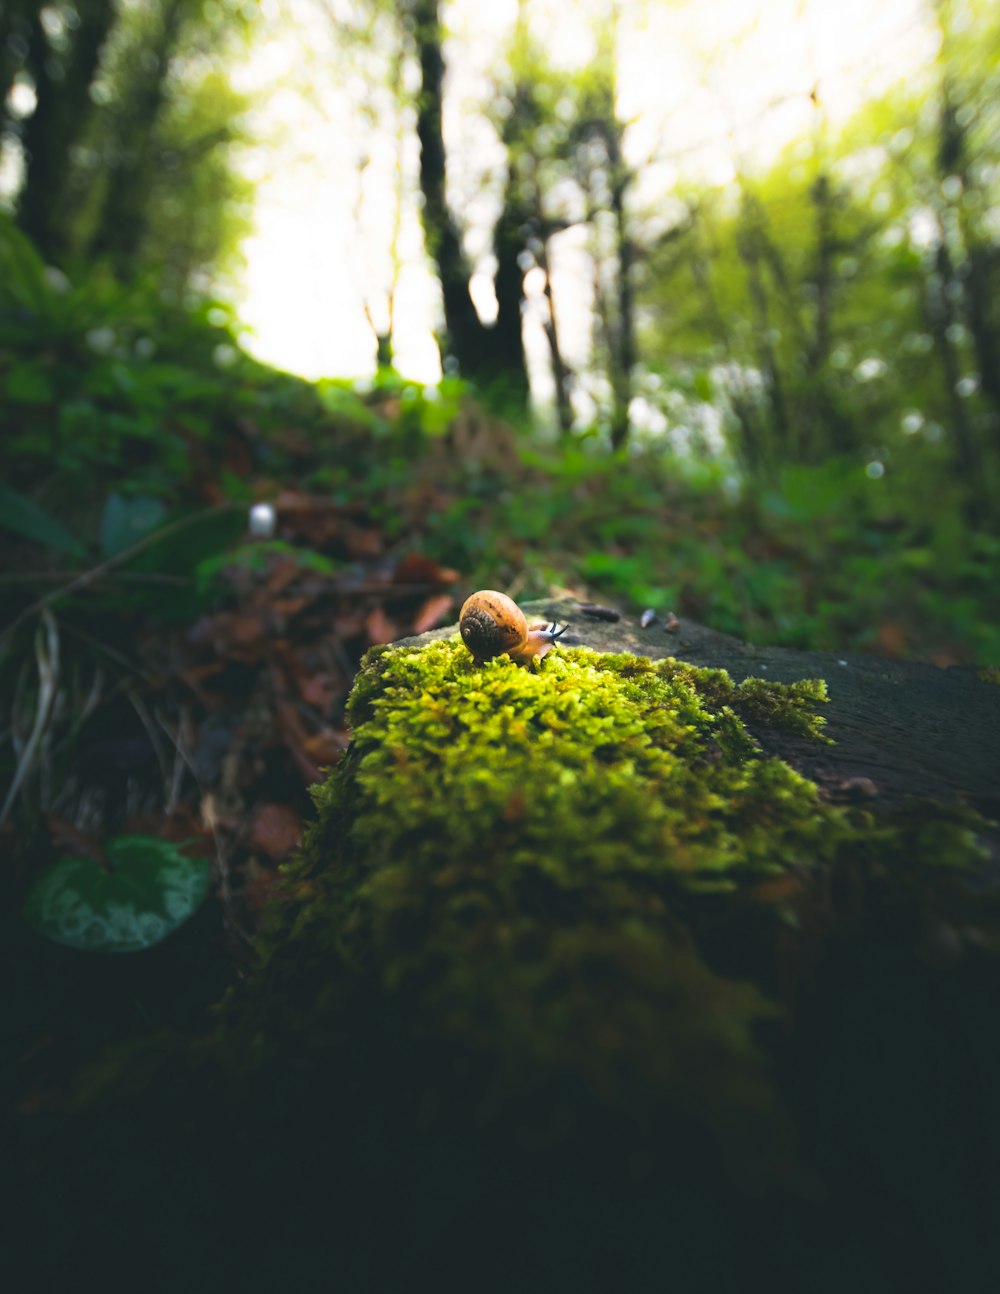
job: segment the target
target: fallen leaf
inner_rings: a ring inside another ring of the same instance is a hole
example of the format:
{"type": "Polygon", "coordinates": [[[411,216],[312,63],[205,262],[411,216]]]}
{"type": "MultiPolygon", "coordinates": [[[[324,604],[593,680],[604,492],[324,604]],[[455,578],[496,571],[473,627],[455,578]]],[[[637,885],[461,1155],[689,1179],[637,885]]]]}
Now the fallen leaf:
{"type": "Polygon", "coordinates": [[[294,807],[286,804],[266,803],[259,807],[252,820],[249,837],[251,845],[262,851],[275,860],[281,859],[300,843],[302,826],[300,814],[294,807]]]}
{"type": "Polygon", "coordinates": [[[430,596],[422,605],[415,615],[412,622],[412,633],[421,634],[439,625],[453,609],[454,601],[451,595],[445,594],[430,596]]]}
{"type": "Polygon", "coordinates": [[[297,674],[295,681],[296,688],[302,700],[324,713],[328,712],[332,703],[344,690],[339,677],[326,673],[297,674]]]}
{"type": "Polygon", "coordinates": [[[879,624],[877,634],[877,639],[880,651],[891,658],[898,658],[904,654],[906,646],[906,638],[902,627],[895,622],[886,620],[879,624]]]}
{"type": "Polygon", "coordinates": [[[57,817],[48,815],[46,819],[53,845],[62,852],[69,851],[79,856],[85,857],[97,863],[103,868],[108,869],[109,863],[102,843],[97,837],[81,831],[69,823],[57,817]]]}
{"type": "Polygon", "coordinates": [[[304,752],[319,767],[328,767],[337,763],[349,744],[350,738],[348,733],[330,728],[325,728],[306,738],[302,744],[304,752]]]}
{"type": "Polygon", "coordinates": [[[445,568],[424,555],[416,553],[410,553],[402,558],[394,573],[394,582],[401,584],[435,584],[452,583],[458,580],[460,573],[450,568],[445,568]]]}
{"type": "Polygon", "coordinates": [[[374,645],[388,643],[393,641],[400,636],[397,627],[390,621],[381,607],[377,607],[366,616],[365,625],[369,640],[374,645]]]}

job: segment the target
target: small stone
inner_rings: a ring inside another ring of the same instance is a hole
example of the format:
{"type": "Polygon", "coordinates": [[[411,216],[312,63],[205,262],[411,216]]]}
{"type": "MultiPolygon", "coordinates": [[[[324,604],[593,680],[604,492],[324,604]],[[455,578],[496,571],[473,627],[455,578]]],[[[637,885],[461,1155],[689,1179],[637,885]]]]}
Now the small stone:
{"type": "Polygon", "coordinates": [[[876,797],[879,793],[878,787],[873,780],[867,777],[860,776],[846,779],[840,783],[839,790],[843,793],[857,799],[870,798],[876,797]]]}

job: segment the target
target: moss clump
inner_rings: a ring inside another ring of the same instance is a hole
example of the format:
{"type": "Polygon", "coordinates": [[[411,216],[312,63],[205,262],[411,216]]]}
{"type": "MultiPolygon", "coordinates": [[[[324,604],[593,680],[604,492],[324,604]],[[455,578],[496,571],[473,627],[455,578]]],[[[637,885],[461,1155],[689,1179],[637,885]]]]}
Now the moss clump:
{"type": "Polygon", "coordinates": [[[313,995],[301,988],[306,963],[323,975],[321,1016],[329,1020],[360,996],[405,1025],[405,1033],[499,1060],[486,1084],[487,1101],[562,1074],[617,1105],[664,1100],[727,1122],[770,1098],[753,1026],[773,1010],[758,989],[710,970],[680,910],[683,904],[827,858],[846,828],[820,801],[815,786],[780,761],[762,756],[741,717],[819,737],[823,684],[735,686],[725,673],[632,656],[563,649],[533,673],[502,657],[478,669],[457,639],[371,652],[349,703],[354,736],[348,758],[315,793],[319,818],[288,878],[263,976],[273,989],[290,972],[284,995],[308,1016],[313,995]]]}
{"type": "Polygon", "coordinates": [[[322,1014],[363,998],[416,1035],[502,1059],[504,1093],[545,1073],[571,1074],[613,1101],[668,1100],[729,1121],[748,1102],[766,1104],[767,1086],[753,1026],[772,1009],[756,987],[720,975],[706,963],[697,910],[731,896],[778,907],[818,865],[851,851],[854,857],[962,864],[975,854],[967,825],[949,822],[928,832],[881,824],[823,803],[814,784],[760,750],[743,721],[822,740],[822,682],[783,685],[752,678],[737,687],[725,672],[633,656],[563,648],[534,673],[502,657],[478,668],[454,638],[418,647],[375,649],[366,659],[349,702],[354,741],[343,764],[314,792],[319,815],[298,862],[290,868],[264,975],[278,994],[283,966],[298,978],[285,989],[312,1028],[308,966],[322,977],[322,1014]]]}
{"type": "Polygon", "coordinates": [[[824,695],[822,683],[774,684],[754,679],[737,688],[725,672],[626,655],[601,655],[582,649],[562,651],[535,674],[502,657],[477,670],[460,644],[445,640],[423,648],[383,651],[367,661],[349,707],[355,740],[348,768],[316,793],[321,821],[349,827],[347,851],[365,870],[364,890],[376,922],[398,903],[408,905],[428,881],[448,891],[450,875],[463,892],[474,878],[515,891],[525,873],[549,878],[564,897],[585,898],[606,914],[616,911],[611,892],[633,873],[689,888],[731,888],[741,876],[774,873],[794,863],[815,859],[821,842],[816,788],[780,761],[761,757],[740,718],[818,737],[823,720],[815,712],[824,695]],[[351,795],[351,822],[343,822],[343,793],[351,795]]]}

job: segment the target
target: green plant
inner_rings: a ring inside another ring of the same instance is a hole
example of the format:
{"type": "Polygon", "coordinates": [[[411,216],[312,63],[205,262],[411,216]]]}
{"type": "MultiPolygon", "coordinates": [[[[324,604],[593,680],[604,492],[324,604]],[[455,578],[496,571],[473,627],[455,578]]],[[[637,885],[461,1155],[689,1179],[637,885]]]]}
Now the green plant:
{"type": "Polygon", "coordinates": [[[174,843],[146,836],[119,836],[108,842],[105,861],[75,856],[62,857],[43,874],[29,893],[24,906],[24,919],[39,933],[60,944],[88,952],[109,953],[137,952],[158,944],[194,914],[209,894],[213,865],[205,858],[187,856],[183,851],[188,842],[174,843]]]}

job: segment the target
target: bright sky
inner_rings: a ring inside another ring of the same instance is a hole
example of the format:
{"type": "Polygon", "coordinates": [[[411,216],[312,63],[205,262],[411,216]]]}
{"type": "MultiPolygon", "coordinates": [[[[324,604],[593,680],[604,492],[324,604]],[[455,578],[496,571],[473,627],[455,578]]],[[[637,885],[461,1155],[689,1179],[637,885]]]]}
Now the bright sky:
{"type": "MultiPolygon", "coordinates": [[[[383,327],[397,176],[410,186],[399,235],[400,272],[395,315],[397,364],[406,375],[428,382],[440,376],[433,330],[439,307],[437,286],[426,264],[415,202],[416,142],[408,130],[399,155],[391,131],[366,131],[358,108],[377,121],[392,121],[392,97],[367,70],[362,54],[344,55],[331,22],[357,13],[352,0],[263,0],[265,31],[239,80],[258,102],[255,125],[264,143],[245,159],[248,172],[258,181],[254,232],[244,246],[248,269],[237,296],[248,348],[261,359],[306,376],[362,376],[374,371],[374,337],[365,315],[365,300],[378,327],[383,327]]],[[[664,204],[680,174],[724,185],[734,179],[733,159],[764,164],[794,137],[809,133],[815,112],[808,93],[815,87],[831,125],[846,120],[862,100],[932,59],[936,43],[918,0],[620,0],[620,115],[631,124],[625,141],[630,162],[644,165],[636,194],[639,204],[664,204]]],[[[486,257],[503,153],[479,109],[489,98],[500,51],[514,23],[517,0],[450,0],[443,7],[450,34],[446,113],[451,193],[468,229],[467,247],[474,260],[486,257]]],[[[570,361],[583,361],[589,342],[589,282],[583,235],[578,228],[561,235],[555,248],[554,282],[562,337],[570,361]]],[[[531,0],[532,27],[554,59],[569,67],[593,56],[590,15],[608,10],[608,0],[531,0]]],[[[540,308],[529,303],[526,331],[536,393],[544,395],[540,308]]],[[[480,310],[489,310],[489,274],[483,273],[472,283],[480,310]]]]}

